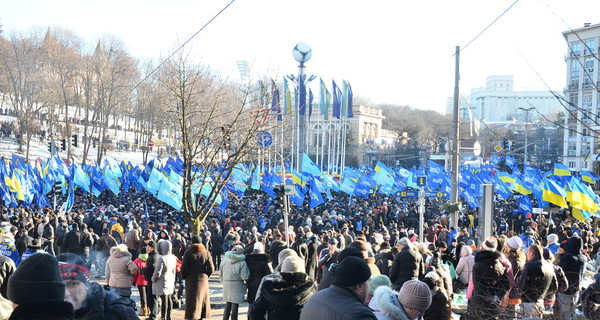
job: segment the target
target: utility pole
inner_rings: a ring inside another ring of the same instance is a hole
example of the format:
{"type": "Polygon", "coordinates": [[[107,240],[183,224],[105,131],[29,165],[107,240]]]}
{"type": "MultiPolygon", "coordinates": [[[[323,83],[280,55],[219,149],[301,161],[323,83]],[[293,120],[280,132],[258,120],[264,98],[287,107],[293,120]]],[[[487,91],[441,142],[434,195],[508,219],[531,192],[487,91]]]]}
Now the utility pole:
{"type": "Polygon", "coordinates": [[[529,117],[528,115],[531,110],[536,109],[533,107],[528,108],[518,107],[518,109],[525,111],[526,118],[525,123],[526,123],[525,132],[525,144],[524,159],[524,163],[527,163],[528,155],[528,125],[529,117]]]}
{"type": "MultiPolygon", "coordinates": [[[[456,46],[455,59],[455,76],[454,99],[453,128],[454,140],[452,144],[451,176],[451,196],[450,203],[458,203],[458,180],[460,156],[460,129],[459,122],[460,118],[459,111],[459,64],[460,46],[456,46]]],[[[452,221],[452,225],[454,228],[458,228],[458,211],[451,213],[452,221]]]]}

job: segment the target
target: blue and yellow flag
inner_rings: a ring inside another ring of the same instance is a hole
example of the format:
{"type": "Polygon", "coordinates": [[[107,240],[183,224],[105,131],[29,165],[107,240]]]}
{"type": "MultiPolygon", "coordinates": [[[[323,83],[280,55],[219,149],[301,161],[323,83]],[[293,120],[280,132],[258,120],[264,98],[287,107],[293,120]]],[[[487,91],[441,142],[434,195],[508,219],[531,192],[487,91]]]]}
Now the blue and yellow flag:
{"type": "Polygon", "coordinates": [[[557,176],[570,176],[571,174],[570,170],[569,169],[566,165],[559,163],[554,163],[554,175],[557,176]]]}
{"type": "Polygon", "coordinates": [[[566,191],[549,179],[545,178],[543,181],[543,192],[542,197],[543,201],[546,201],[554,204],[562,208],[567,208],[567,205],[565,199],[567,195],[566,191]]]}

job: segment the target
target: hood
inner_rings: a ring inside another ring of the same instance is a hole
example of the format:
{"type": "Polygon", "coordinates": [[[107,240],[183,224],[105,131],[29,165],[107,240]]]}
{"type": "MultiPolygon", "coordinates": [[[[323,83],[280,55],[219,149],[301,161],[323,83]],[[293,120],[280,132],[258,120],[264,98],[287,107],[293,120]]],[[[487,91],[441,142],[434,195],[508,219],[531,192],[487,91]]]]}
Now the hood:
{"type": "Polygon", "coordinates": [[[565,247],[565,251],[574,255],[578,255],[580,253],[583,246],[583,242],[581,238],[579,237],[572,237],[568,239],[565,247]]]}
{"type": "Polygon", "coordinates": [[[131,258],[132,256],[130,252],[128,251],[126,246],[124,245],[119,245],[110,248],[110,255],[115,258],[119,258],[127,256],[127,257],[131,258]]]}
{"type": "Polygon", "coordinates": [[[233,253],[230,251],[229,251],[225,253],[225,258],[231,260],[232,263],[235,263],[240,261],[244,261],[246,258],[246,256],[242,254],[237,254],[233,253]]]}
{"type": "Polygon", "coordinates": [[[462,246],[460,254],[460,258],[461,257],[472,255],[473,250],[472,249],[470,246],[462,246]]]}
{"type": "Polygon", "coordinates": [[[162,256],[163,256],[171,254],[172,250],[172,245],[170,241],[164,240],[160,240],[157,247],[158,253],[162,256]]]}
{"type": "Polygon", "coordinates": [[[304,306],[308,300],[316,290],[316,286],[314,281],[310,279],[306,273],[276,273],[265,277],[262,282],[261,287],[261,293],[269,303],[270,306],[284,307],[297,306],[304,306]]]}
{"type": "Polygon", "coordinates": [[[373,298],[376,302],[378,308],[381,313],[386,316],[396,320],[409,320],[405,312],[402,307],[398,301],[398,293],[393,291],[389,288],[385,286],[381,286],[375,290],[373,298]]]}
{"type": "Polygon", "coordinates": [[[263,253],[259,253],[255,254],[250,254],[246,256],[246,261],[250,267],[251,263],[252,264],[268,263],[272,261],[271,257],[267,254],[263,253]]]}

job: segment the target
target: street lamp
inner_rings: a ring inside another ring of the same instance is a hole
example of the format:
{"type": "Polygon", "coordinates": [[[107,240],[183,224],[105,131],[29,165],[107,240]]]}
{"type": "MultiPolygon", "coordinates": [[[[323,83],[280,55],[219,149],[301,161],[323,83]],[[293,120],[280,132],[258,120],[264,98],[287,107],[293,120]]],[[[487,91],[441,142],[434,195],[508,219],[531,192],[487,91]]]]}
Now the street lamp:
{"type": "Polygon", "coordinates": [[[529,117],[528,115],[531,110],[535,109],[535,107],[526,108],[520,107],[517,108],[524,111],[525,111],[526,117],[526,124],[525,141],[525,145],[524,164],[528,163],[527,162],[528,150],[528,125],[529,117]]]}
{"type": "MultiPolygon", "coordinates": [[[[303,156],[302,156],[305,151],[306,137],[305,125],[306,121],[306,95],[305,68],[304,63],[310,60],[312,56],[312,50],[310,46],[303,42],[299,42],[293,49],[292,53],[295,60],[300,63],[299,68],[299,72],[297,80],[297,88],[299,89],[298,106],[298,111],[297,115],[298,123],[297,148],[297,154],[296,171],[301,172],[303,156]]],[[[315,78],[313,77],[309,81],[315,78]]]]}

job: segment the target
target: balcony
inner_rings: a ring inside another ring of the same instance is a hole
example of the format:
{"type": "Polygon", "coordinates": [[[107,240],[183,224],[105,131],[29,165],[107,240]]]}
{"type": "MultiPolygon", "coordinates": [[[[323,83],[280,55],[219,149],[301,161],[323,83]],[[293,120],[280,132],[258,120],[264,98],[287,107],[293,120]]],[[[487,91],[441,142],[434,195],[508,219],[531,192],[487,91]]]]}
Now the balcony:
{"type": "Polygon", "coordinates": [[[569,91],[578,90],[579,90],[579,84],[574,84],[576,85],[569,85],[568,88],[569,91]]]}
{"type": "Polygon", "coordinates": [[[567,156],[574,157],[576,156],[576,151],[572,151],[570,150],[567,152],[567,156]]]}

